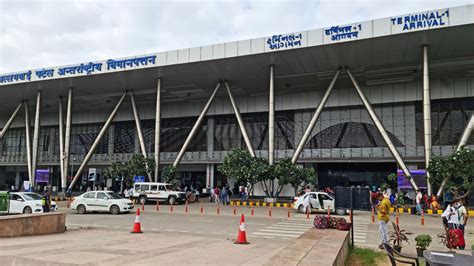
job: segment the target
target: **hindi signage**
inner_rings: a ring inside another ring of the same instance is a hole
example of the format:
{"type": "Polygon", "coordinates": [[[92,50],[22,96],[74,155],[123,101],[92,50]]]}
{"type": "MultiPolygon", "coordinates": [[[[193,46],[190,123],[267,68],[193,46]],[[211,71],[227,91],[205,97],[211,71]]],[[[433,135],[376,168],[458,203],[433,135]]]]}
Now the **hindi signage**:
{"type": "Polygon", "coordinates": [[[363,27],[362,23],[358,23],[354,24],[337,26],[334,26],[329,28],[325,28],[323,31],[324,39],[324,43],[329,43],[345,41],[354,40],[359,38],[364,27],[363,27]]]}

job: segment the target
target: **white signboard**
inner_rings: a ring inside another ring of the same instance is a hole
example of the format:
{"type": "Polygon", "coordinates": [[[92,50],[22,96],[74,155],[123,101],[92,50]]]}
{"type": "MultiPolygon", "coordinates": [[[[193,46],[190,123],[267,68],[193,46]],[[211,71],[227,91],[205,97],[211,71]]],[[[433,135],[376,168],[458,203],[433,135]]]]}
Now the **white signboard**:
{"type": "Polygon", "coordinates": [[[392,34],[399,33],[415,31],[437,28],[445,27],[449,26],[449,9],[440,9],[440,10],[420,12],[401,16],[391,17],[391,30],[392,34]]]}
{"type": "Polygon", "coordinates": [[[23,181],[23,188],[27,191],[29,191],[30,187],[30,182],[28,181],[23,181]]]}

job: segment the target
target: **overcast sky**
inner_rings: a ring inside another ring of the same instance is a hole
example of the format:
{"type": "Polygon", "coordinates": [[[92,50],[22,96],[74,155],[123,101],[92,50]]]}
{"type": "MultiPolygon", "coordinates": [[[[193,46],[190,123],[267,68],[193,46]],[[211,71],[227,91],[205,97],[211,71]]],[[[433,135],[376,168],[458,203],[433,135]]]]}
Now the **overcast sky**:
{"type": "Polygon", "coordinates": [[[103,0],[0,0],[0,73],[91,61],[206,45],[211,44],[252,38],[281,33],[325,27],[334,25],[392,16],[413,12],[474,3],[474,0],[400,0],[370,1],[366,0],[286,1],[281,0],[253,1],[203,1],[184,0],[178,1],[126,0],[119,1],[103,0]]]}

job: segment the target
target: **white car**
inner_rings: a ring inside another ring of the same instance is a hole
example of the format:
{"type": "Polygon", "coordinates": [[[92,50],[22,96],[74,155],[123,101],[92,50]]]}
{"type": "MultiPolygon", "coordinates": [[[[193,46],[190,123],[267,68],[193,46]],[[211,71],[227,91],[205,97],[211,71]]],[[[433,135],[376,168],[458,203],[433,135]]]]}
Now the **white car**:
{"type": "Polygon", "coordinates": [[[294,208],[295,209],[302,213],[305,213],[304,201],[308,196],[311,209],[311,212],[318,210],[318,211],[322,211],[327,212],[327,209],[330,208],[331,212],[336,213],[339,215],[344,215],[347,211],[344,209],[339,209],[335,210],[334,205],[335,207],[335,201],[333,196],[325,192],[309,192],[298,198],[295,197],[294,208]]]}
{"type": "MultiPolygon", "coordinates": [[[[43,213],[42,202],[42,196],[36,193],[32,192],[10,192],[10,198],[9,213],[14,214],[19,214],[24,213],[22,214],[35,213],[43,213]]],[[[50,211],[57,211],[57,205],[55,201],[51,201],[51,206],[50,211]]]]}
{"type": "Polygon", "coordinates": [[[78,214],[84,214],[87,212],[109,212],[115,215],[120,213],[129,212],[133,210],[134,206],[132,201],[124,198],[112,191],[91,191],[83,194],[77,197],[75,197],[71,205],[72,209],[77,211],[78,214]]]}

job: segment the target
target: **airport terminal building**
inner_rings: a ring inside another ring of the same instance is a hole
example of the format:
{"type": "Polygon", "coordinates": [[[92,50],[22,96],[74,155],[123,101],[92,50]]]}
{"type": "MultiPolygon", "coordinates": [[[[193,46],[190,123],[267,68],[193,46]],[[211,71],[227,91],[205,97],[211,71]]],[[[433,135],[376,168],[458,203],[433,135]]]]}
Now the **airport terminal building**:
{"type": "MultiPolygon", "coordinates": [[[[169,164],[176,164],[182,182],[211,186],[223,184],[227,179],[218,173],[217,167],[229,151],[236,148],[247,149],[256,156],[267,158],[271,163],[288,157],[301,166],[316,168],[318,186],[381,184],[388,174],[400,170],[406,174],[415,169],[423,169],[430,156],[451,154],[461,143],[474,147],[474,137],[469,132],[473,129],[474,97],[474,5],[470,5],[403,15],[299,32],[277,34],[265,37],[131,57],[97,61],[0,74],[0,184],[19,189],[24,185],[48,182],[58,189],[70,187],[77,190],[87,181],[89,173],[105,168],[113,162],[129,160],[133,154],[145,154],[156,161],[160,169],[169,164]]],[[[159,173],[151,177],[159,180],[159,173]]]]}

